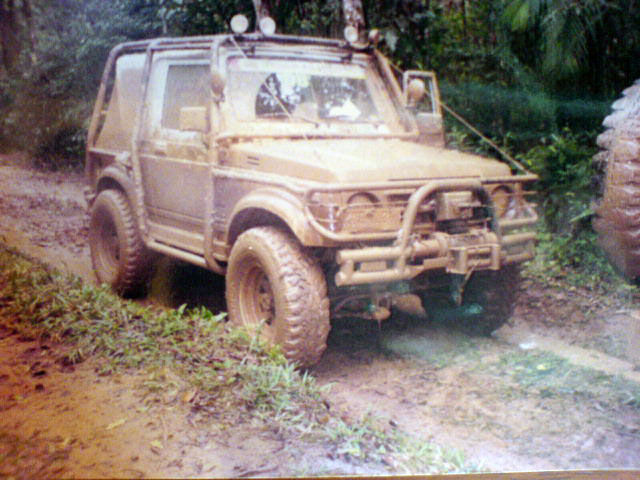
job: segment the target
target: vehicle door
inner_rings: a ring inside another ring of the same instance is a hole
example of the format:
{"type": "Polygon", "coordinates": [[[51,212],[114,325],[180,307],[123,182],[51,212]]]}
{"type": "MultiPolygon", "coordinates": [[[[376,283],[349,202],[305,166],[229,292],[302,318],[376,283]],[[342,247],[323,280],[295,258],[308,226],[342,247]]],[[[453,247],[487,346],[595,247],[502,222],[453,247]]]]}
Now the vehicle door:
{"type": "MultiPolygon", "coordinates": [[[[169,51],[154,53],[146,97],[147,103],[141,131],[140,161],[145,199],[150,222],[162,225],[200,233],[203,229],[206,187],[209,176],[208,153],[206,143],[206,133],[198,130],[190,116],[207,115],[210,99],[208,84],[210,65],[208,51],[192,51],[169,51]]],[[[202,119],[195,124],[202,125],[202,119]]]]}

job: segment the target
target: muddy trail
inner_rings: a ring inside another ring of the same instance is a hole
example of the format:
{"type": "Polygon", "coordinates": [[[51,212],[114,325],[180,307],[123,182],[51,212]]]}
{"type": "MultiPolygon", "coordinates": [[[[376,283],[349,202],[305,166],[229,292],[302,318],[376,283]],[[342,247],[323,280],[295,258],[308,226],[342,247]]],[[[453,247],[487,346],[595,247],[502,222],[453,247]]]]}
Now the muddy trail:
{"type": "MultiPolygon", "coordinates": [[[[640,312],[630,303],[617,302],[580,289],[561,290],[529,279],[520,287],[518,305],[511,323],[489,338],[472,336],[444,318],[423,318],[398,311],[382,325],[354,320],[334,321],[324,359],[310,372],[321,385],[331,385],[328,401],[333,412],[345,418],[364,419],[390,431],[399,430],[443,447],[458,449],[470,464],[487,471],[504,471],[615,468],[640,468],[640,312]]],[[[7,454],[12,436],[19,433],[27,450],[45,449],[56,454],[37,468],[50,473],[59,469],[72,476],[261,476],[331,474],[422,473],[344,464],[334,460],[327,449],[315,448],[300,455],[295,446],[274,432],[256,432],[253,425],[240,425],[232,432],[215,432],[215,422],[195,423],[179,400],[149,406],[137,395],[134,378],[101,378],[86,364],[71,372],[56,364],[47,365],[43,378],[33,377],[35,361],[45,366],[49,353],[36,344],[9,337],[0,340],[0,394],[3,414],[0,419],[0,454],[7,454]],[[72,415],[77,421],[62,421],[68,428],[61,432],[39,427],[51,405],[58,405],[56,415],[72,415]],[[16,396],[15,388],[30,392],[16,396]]],[[[0,157],[0,241],[88,281],[93,281],[86,238],[87,224],[80,174],[40,173],[19,166],[16,157],[0,157]]],[[[164,259],[159,263],[147,301],[167,305],[206,305],[216,311],[224,310],[224,280],[200,269],[164,259]]]]}

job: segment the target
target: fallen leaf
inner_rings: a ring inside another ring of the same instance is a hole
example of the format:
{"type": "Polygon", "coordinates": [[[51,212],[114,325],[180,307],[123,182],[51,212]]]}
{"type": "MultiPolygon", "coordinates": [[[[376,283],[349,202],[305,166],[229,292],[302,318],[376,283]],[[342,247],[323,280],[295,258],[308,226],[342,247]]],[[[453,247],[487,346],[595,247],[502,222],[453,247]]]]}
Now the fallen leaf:
{"type": "Polygon", "coordinates": [[[161,441],[157,440],[155,440],[150,442],[151,451],[159,456],[164,447],[161,441]]]}
{"type": "Polygon", "coordinates": [[[126,421],[125,417],[121,419],[116,421],[110,424],[106,427],[106,430],[110,430],[118,427],[123,425],[126,421]]]}
{"type": "Polygon", "coordinates": [[[72,442],[72,438],[70,437],[68,437],[66,438],[60,442],[60,448],[63,449],[67,448],[72,442]]]}
{"type": "Polygon", "coordinates": [[[182,398],[183,403],[188,403],[192,402],[195,397],[197,393],[197,389],[192,389],[192,390],[185,392],[182,398]]]}
{"type": "Polygon", "coordinates": [[[159,440],[154,440],[150,442],[151,447],[159,449],[163,449],[164,447],[161,441],[159,440]]]}

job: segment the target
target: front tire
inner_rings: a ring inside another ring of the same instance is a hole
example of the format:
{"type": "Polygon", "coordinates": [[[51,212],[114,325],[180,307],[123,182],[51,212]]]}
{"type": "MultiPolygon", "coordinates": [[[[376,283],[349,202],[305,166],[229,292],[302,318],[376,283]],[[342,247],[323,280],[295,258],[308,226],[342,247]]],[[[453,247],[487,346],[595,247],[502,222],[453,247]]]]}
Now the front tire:
{"type": "Polygon", "coordinates": [[[89,233],[89,241],[93,268],[99,282],[108,284],[119,294],[126,296],[134,296],[142,293],[149,279],[153,265],[153,256],[144,244],[140,236],[134,216],[126,196],[122,192],[115,190],[105,190],[100,193],[92,206],[89,233]]]}
{"type": "Polygon", "coordinates": [[[304,251],[294,237],[275,227],[256,227],[240,235],[234,245],[228,263],[226,294],[229,318],[235,325],[247,328],[250,333],[259,333],[268,343],[280,346],[286,358],[305,368],[317,363],[325,349],[330,326],[329,305],[325,278],[317,262],[304,251]]]}

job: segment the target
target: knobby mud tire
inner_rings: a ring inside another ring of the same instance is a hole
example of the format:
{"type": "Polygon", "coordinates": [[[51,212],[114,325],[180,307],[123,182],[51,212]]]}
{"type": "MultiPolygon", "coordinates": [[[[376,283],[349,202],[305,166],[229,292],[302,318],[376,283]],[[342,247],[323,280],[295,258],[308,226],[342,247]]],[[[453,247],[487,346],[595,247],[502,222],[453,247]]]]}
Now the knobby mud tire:
{"type": "Polygon", "coordinates": [[[134,215],[126,197],[122,192],[114,190],[105,190],[99,194],[92,206],[89,233],[89,241],[93,268],[99,282],[109,284],[118,294],[129,297],[141,295],[145,290],[153,269],[154,256],[145,246],[140,236],[134,215]]]}
{"type": "Polygon", "coordinates": [[[299,244],[293,236],[277,228],[265,226],[251,229],[240,235],[234,245],[229,259],[226,280],[226,292],[228,315],[233,324],[247,328],[250,333],[259,333],[268,343],[280,345],[285,357],[305,369],[317,363],[324,352],[330,327],[330,317],[326,281],[320,266],[299,244]]]}
{"type": "Polygon", "coordinates": [[[596,199],[593,225],[599,236],[599,243],[615,267],[630,280],[638,280],[640,276],[640,79],[635,84],[623,92],[623,97],[612,104],[613,113],[606,117],[603,124],[607,129],[598,137],[597,142],[602,150],[594,158],[595,168],[601,172],[599,191],[600,197],[596,199]]]}
{"type": "Polygon", "coordinates": [[[484,271],[474,273],[465,288],[464,303],[477,303],[483,308],[482,313],[465,320],[462,326],[468,331],[477,335],[489,335],[509,321],[513,313],[521,281],[520,270],[518,266],[511,265],[504,267],[497,271],[484,271]]]}
{"type": "Polygon", "coordinates": [[[457,291],[459,287],[452,283],[454,279],[448,273],[435,277],[430,280],[432,287],[423,294],[423,305],[427,314],[436,324],[440,324],[477,336],[488,336],[510,320],[513,313],[521,282],[520,269],[518,265],[507,265],[496,271],[478,271],[473,273],[463,288],[461,292],[457,291]],[[455,299],[462,292],[461,303],[457,303],[455,299]]]}

